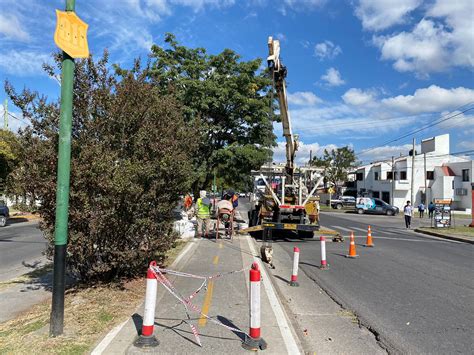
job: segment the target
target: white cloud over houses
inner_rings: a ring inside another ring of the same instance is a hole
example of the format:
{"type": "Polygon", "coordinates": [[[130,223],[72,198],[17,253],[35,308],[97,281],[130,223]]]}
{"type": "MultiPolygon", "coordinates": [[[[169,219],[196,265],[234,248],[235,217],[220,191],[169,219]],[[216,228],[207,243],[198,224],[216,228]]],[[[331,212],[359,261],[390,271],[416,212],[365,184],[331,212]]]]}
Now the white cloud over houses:
{"type": "Polygon", "coordinates": [[[340,72],[336,69],[331,67],[326,72],[326,74],[322,75],[321,78],[328,86],[340,86],[344,84],[345,84],[345,80],[342,79],[340,72]]]}
{"type": "MultiPolygon", "coordinates": [[[[302,141],[300,141],[298,151],[297,149],[295,161],[299,166],[308,162],[311,153],[313,157],[322,155],[325,149],[331,150],[339,148],[336,145],[332,144],[322,146],[317,143],[305,143],[302,141]]],[[[273,148],[273,161],[278,162],[286,162],[286,148],[285,142],[278,142],[276,147],[273,148]]]]}
{"type": "Polygon", "coordinates": [[[288,102],[289,104],[305,106],[312,105],[314,105],[322,102],[322,100],[313,93],[311,92],[297,92],[293,93],[288,93],[287,96],[288,102]]]}
{"type": "MultiPolygon", "coordinates": [[[[357,152],[357,157],[364,162],[367,162],[379,160],[391,159],[392,156],[396,158],[402,155],[406,156],[412,148],[412,144],[403,144],[401,145],[387,145],[379,147],[374,148],[370,148],[357,152]]],[[[420,145],[416,145],[415,150],[421,151],[420,145]]]]}
{"type": "Polygon", "coordinates": [[[381,103],[387,107],[394,109],[400,112],[412,114],[435,112],[439,112],[445,110],[455,109],[459,106],[474,102],[474,90],[462,87],[448,89],[442,88],[436,85],[432,85],[426,88],[417,89],[413,95],[401,95],[394,97],[382,99],[381,103]]]}
{"type": "Polygon", "coordinates": [[[366,91],[356,88],[350,88],[342,97],[343,101],[347,104],[354,105],[354,106],[365,105],[372,103],[373,103],[374,100],[376,95],[374,91],[375,90],[364,90],[366,91]]]}
{"type": "Polygon", "coordinates": [[[330,59],[332,59],[342,53],[342,51],[341,47],[328,40],[323,41],[325,42],[318,43],[315,45],[314,50],[314,55],[321,60],[330,59]]]}
{"type": "Polygon", "coordinates": [[[376,31],[385,29],[397,24],[404,23],[408,14],[419,6],[422,2],[422,0],[361,0],[356,3],[355,14],[361,21],[364,29],[376,31]]]}

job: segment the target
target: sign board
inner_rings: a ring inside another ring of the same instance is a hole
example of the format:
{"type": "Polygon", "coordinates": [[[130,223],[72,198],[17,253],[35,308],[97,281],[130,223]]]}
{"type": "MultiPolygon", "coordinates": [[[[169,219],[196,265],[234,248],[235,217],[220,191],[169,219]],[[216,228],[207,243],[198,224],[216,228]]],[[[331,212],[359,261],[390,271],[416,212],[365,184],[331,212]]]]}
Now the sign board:
{"type": "Polygon", "coordinates": [[[54,40],[57,46],[73,58],[86,58],[89,56],[89,52],[87,40],[87,34],[88,24],[84,23],[73,11],[64,11],[56,10],[57,20],[56,29],[54,35],[54,40]]]}
{"type": "Polygon", "coordinates": [[[332,187],[331,186],[328,190],[328,191],[329,194],[333,194],[335,191],[336,190],[332,187]]]}
{"type": "Polygon", "coordinates": [[[433,217],[434,221],[434,226],[437,228],[447,228],[451,226],[451,199],[434,199],[435,208],[433,217]]]}

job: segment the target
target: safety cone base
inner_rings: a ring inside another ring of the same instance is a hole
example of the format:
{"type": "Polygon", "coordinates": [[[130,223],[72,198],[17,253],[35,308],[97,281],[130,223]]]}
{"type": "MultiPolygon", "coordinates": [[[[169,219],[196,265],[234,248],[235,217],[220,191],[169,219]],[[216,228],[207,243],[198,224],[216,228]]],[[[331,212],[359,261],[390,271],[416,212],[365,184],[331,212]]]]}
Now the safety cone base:
{"type": "Polygon", "coordinates": [[[243,341],[242,346],[245,350],[253,351],[264,350],[267,348],[267,344],[265,340],[262,338],[255,339],[248,336],[247,337],[246,335],[244,343],[243,341]]]}
{"type": "Polygon", "coordinates": [[[364,244],[364,247],[374,247],[374,244],[364,244]]]}
{"type": "Polygon", "coordinates": [[[329,265],[328,264],[326,265],[323,266],[322,264],[319,268],[321,270],[329,270],[329,265]]]}
{"type": "Polygon", "coordinates": [[[157,339],[154,335],[148,336],[146,336],[140,335],[135,341],[133,344],[135,347],[142,348],[153,348],[158,346],[159,345],[159,341],[157,339]]]}
{"type": "Polygon", "coordinates": [[[346,255],[346,258],[357,258],[360,256],[358,255],[346,255]]]}
{"type": "Polygon", "coordinates": [[[299,283],[296,281],[290,281],[289,285],[295,287],[299,287],[299,283]]]}

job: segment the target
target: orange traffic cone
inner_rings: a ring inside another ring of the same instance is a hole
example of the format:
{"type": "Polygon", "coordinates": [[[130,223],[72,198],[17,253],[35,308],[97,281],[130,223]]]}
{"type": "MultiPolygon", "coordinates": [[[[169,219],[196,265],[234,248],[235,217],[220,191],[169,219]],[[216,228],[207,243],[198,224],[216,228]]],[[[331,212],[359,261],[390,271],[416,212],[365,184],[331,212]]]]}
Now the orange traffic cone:
{"type": "Polygon", "coordinates": [[[374,247],[373,241],[372,240],[371,227],[369,224],[368,228],[366,244],[363,246],[368,247],[374,247]]]}
{"type": "Polygon", "coordinates": [[[350,239],[350,243],[349,254],[345,256],[349,258],[357,258],[358,256],[356,253],[356,249],[355,240],[353,232],[351,232],[350,239]]]}

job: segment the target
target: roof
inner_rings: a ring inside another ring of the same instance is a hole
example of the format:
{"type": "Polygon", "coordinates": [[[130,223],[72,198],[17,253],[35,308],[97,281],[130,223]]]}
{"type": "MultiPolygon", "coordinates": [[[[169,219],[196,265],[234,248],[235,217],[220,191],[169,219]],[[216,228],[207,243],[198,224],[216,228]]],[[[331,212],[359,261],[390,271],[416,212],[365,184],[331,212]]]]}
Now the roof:
{"type": "Polygon", "coordinates": [[[444,176],[456,176],[456,175],[453,171],[449,166],[442,166],[441,168],[443,172],[444,176]]]}

